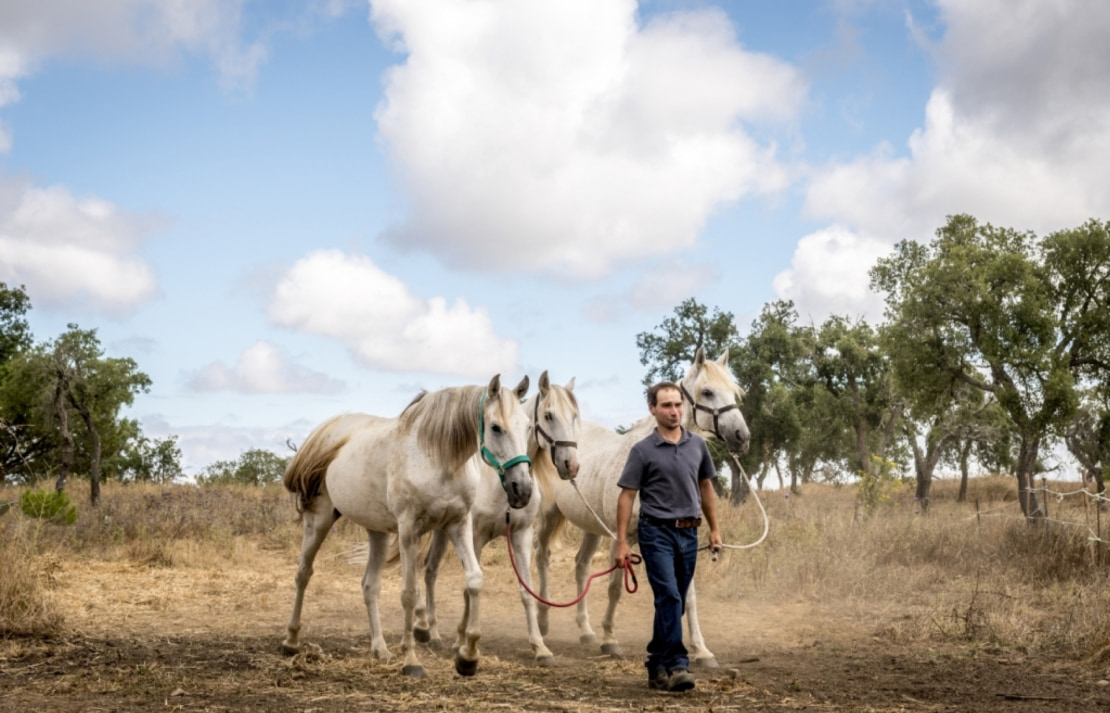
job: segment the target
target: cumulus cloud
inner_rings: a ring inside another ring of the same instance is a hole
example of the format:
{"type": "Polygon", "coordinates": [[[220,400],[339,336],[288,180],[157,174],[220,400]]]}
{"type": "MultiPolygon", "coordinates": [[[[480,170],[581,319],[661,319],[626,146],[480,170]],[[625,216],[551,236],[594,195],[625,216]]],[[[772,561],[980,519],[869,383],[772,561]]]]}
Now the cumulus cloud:
{"type": "MultiPolygon", "coordinates": [[[[0,4],[0,49],[19,60],[24,69],[48,57],[87,57],[108,62],[127,62],[150,65],[163,65],[174,60],[181,51],[210,56],[220,74],[222,83],[229,87],[240,87],[253,81],[257,68],[266,58],[266,48],[262,42],[245,43],[239,38],[245,0],[183,0],[169,3],[158,0],[7,0],[0,4]]],[[[11,79],[20,76],[11,72],[5,73],[5,64],[0,57],[0,85],[4,77],[11,79]]]]}
{"type": "Polygon", "coordinates": [[[148,235],[161,227],[162,221],[155,216],[139,216],[125,213],[112,204],[95,198],[76,198],[63,187],[35,188],[17,180],[0,184],[0,280],[12,285],[25,284],[35,304],[54,306],[76,303],[117,316],[130,312],[157,296],[155,276],[149,266],[136,252],[148,235]]]}
{"type": "Polygon", "coordinates": [[[666,264],[644,272],[635,284],[622,293],[601,295],[590,300],[583,309],[586,316],[597,322],[615,322],[630,310],[652,311],[670,307],[697,294],[720,279],[718,271],[711,265],[689,265],[680,262],[666,264]]]}
{"type": "Polygon", "coordinates": [[[869,290],[869,270],[879,258],[889,254],[891,247],[885,240],[864,237],[837,225],[805,236],[799,242],[794,254],[790,268],[778,274],[773,281],[774,291],[782,298],[793,300],[800,315],[819,323],[830,315],[862,316],[876,322],[882,315],[883,305],[880,297],[869,290]]]}
{"type": "Polygon", "coordinates": [[[252,427],[223,423],[215,425],[171,425],[162,414],[146,414],[141,419],[143,433],[152,438],[177,437],[177,445],[182,454],[181,466],[188,479],[198,475],[208,466],[218,461],[235,461],[248,450],[260,448],[271,451],[281,457],[292,456],[287,441],[301,444],[316,424],[305,421],[298,421],[278,427],[252,427]]]}
{"type": "Polygon", "coordinates": [[[591,0],[487,2],[372,0],[372,19],[380,34],[408,57],[386,74],[383,100],[376,113],[378,128],[409,209],[404,221],[386,236],[397,247],[430,251],[451,264],[481,269],[519,268],[585,278],[603,276],[618,262],[674,253],[693,244],[714,208],[746,196],[777,191],[788,183],[787,169],[776,159],[776,145],[753,140],[744,125],[761,121],[765,127],[793,120],[807,89],[797,70],[780,60],[742,48],[725,13],[711,9],[660,15],[640,27],[634,0],[591,0]]]}
{"type": "Polygon", "coordinates": [[[1110,151],[1110,57],[1110,6],[1093,6],[1080,0],[987,0],[971,3],[954,0],[938,0],[945,33],[937,42],[923,41],[939,67],[938,81],[924,108],[923,125],[912,133],[901,153],[890,142],[878,146],[868,155],[816,168],[808,186],[805,207],[808,216],[833,222],[836,239],[802,240],[791,272],[775,281],[780,296],[797,298],[803,291],[805,254],[835,247],[835,254],[856,253],[852,265],[874,259],[876,241],[888,245],[903,239],[927,241],[951,214],[969,213],[986,222],[1045,233],[1110,214],[1110,164],[1104,158],[1110,151]]]}
{"type": "Polygon", "coordinates": [[[245,351],[234,366],[230,367],[220,362],[210,364],[192,374],[187,382],[187,389],[197,392],[230,391],[249,394],[276,393],[330,393],[343,389],[343,383],[295,363],[281,349],[266,341],[260,340],[245,351]]]}
{"type": "Polygon", "coordinates": [[[442,296],[425,300],[413,295],[401,280],[382,271],[367,257],[331,250],[314,252],[297,262],[278,282],[267,311],[273,324],[339,339],[366,366],[400,372],[425,372],[487,378],[492,374],[515,370],[518,358],[518,343],[498,335],[484,309],[473,309],[460,297],[450,306],[442,296]]]}

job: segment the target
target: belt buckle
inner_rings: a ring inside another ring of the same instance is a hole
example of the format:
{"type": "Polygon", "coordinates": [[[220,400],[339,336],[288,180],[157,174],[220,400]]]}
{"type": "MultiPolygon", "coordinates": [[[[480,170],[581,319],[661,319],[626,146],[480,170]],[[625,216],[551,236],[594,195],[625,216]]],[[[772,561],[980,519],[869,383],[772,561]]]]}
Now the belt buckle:
{"type": "Polygon", "coordinates": [[[687,519],[679,519],[674,522],[675,527],[679,529],[685,529],[693,527],[695,528],[701,525],[700,524],[701,518],[691,518],[687,519]]]}

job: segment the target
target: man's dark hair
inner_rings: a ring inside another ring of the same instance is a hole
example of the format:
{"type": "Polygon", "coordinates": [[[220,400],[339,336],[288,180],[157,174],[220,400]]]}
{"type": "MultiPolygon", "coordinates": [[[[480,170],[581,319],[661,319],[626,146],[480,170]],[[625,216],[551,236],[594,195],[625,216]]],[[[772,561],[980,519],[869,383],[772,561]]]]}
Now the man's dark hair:
{"type": "Polygon", "coordinates": [[[660,391],[666,389],[673,389],[676,391],[680,392],[679,386],[675,383],[671,381],[661,381],[651,386],[647,391],[647,400],[649,407],[653,407],[657,405],[657,396],[660,391]]]}

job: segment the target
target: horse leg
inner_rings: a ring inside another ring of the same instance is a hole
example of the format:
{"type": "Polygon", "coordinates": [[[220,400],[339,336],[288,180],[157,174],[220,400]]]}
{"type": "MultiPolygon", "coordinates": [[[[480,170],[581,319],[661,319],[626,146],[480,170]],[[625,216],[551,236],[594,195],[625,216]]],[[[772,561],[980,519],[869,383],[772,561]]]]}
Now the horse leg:
{"type": "Polygon", "coordinates": [[[438,623],[435,606],[435,588],[439,568],[446,550],[447,538],[441,531],[437,530],[432,533],[430,545],[425,557],[424,568],[425,596],[425,606],[417,608],[414,626],[414,637],[418,642],[430,644],[437,648],[442,647],[443,643],[438,630],[438,623]]]}
{"type": "Polygon", "coordinates": [[[554,662],[554,656],[545,644],[539,630],[537,615],[537,602],[524,586],[531,587],[531,558],[533,534],[531,528],[526,524],[513,530],[511,534],[511,545],[513,549],[519,577],[523,583],[519,590],[525,612],[529,641],[537,664],[550,667],[554,662]]]}
{"type": "Polygon", "coordinates": [[[380,620],[379,602],[381,572],[388,553],[388,535],[382,532],[368,531],[369,542],[367,563],[362,582],[363,597],[367,612],[371,635],[371,653],[377,659],[388,662],[394,657],[386,644],[380,620]]]}
{"type": "MultiPolygon", "coordinates": [[[[609,576],[607,592],[608,596],[608,604],[602,621],[603,635],[601,646],[601,653],[616,657],[622,655],[622,650],[614,634],[615,612],[623,591],[623,569],[617,568],[609,576]]],[[[610,549],[610,562],[615,556],[615,540],[610,549]]]]}
{"type": "MultiPolygon", "coordinates": [[[[537,537],[536,563],[537,567],[538,591],[542,598],[550,600],[548,589],[548,573],[550,565],[551,549],[551,541],[554,534],[563,519],[561,514],[555,507],[541,513],[535,524],[538,530],[537,537]]],[[[539,602],[537,614],[538,628],[540,635],[547,635],[549,628],[549,618],[550,606],[539,602]]]]}
{"type": "Polygon", "coordinates": [[[314,500],[312,508],[303,514],[304,531],[301,552],[295,577],[296,591],[293,609],[287,625],[287,635],[282,645],[282,652],[286,655],[293,655],[299,652],[300,648],[299,636],[305,591],[313,573],[313,562],[321,546],[338,518],[327,495],[322,493],[314,500]]]}
{"type": "Polygon", "coordinates": [[[401,602],[403,611],[402,651],[404,658],[402,674],[415,677],[425,677],[425,672],[417,654],[417,649],[413,631],[414,615],[420,596],[417,569],[419,553],[419,536],[411,522],[398,522],[398,541],[402,574],[401,602]]]}
{"type": "Polygon", "coordinates": [[[696,602],[695,582],[691,581],[687,594],[686,603],[686,616],[690,642],[690,661],[693,665],[705,668],[718,668],[719,666],[714,654],[708,649],[704,641],[698,620],[696,602]]]}
{"type": "Polygon", "coordinates": [[[476,673],[479,659],[478,641],[481,637],[479,610],[480,594],[483,583],[483,575],[475,549],[475,537],[471,518],[469,514],[462,522],[447,528],[447,534],[453,544],[464,570],[465,585],[464,598],[464,613],[458,629],[457,648],[455,662],[456,671],[462,676],[471,676],[476,673]]]}
{"type": "MultiPolygon", "coordinates": [[[[575,558],[575,569],[577,588],[577,594],[581,595],[587,585],[593,556],[597,549],[600,539],[599,535],[583,531],[580,546],[575,558]]],[[[583,596],[576,605],[576,622],[578,626],[580,643],[585,644],[592,644],[597,643],[598,639],[590,624],[587,602],[587,597],[583,596]]]]}

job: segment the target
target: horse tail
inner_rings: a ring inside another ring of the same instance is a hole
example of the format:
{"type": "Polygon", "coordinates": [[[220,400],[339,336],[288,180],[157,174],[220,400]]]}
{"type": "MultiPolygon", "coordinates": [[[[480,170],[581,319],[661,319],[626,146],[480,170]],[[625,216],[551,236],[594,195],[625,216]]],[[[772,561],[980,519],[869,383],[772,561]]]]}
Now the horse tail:
{"type": "Polygon", "coordinates": [[[339,417],[334,417],[317,428],[302,445],[290,461],[283,475],[283,485],[290,492],[297,496],[296,505],[298,514],[302,517],[320,491],[325,480],[327,469],[349,439],[349,433],[339,437],[331,437],[331,426],[339,417]]]}
{"type": "MultiPolygon", "coordinates": [[[[384,567],[395,567],[399,565],[401,557],[400,553],[399,540],[397,533],[391,533],[388,540],[387,553],[384,563],[384,567]]],[[[417,561],[419,567],[424,567],[431,544],[431,537],[427,533],[421,537],[421,545],[417,561]]]]}

